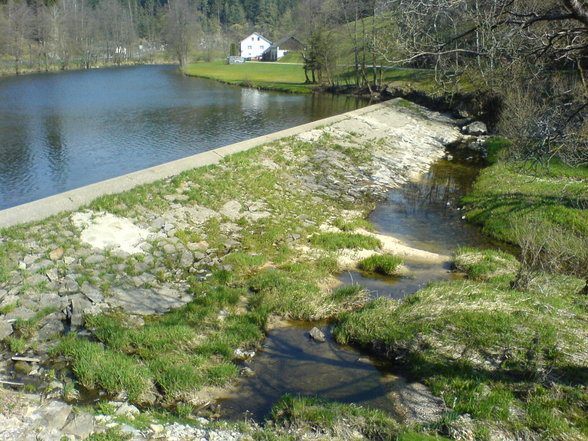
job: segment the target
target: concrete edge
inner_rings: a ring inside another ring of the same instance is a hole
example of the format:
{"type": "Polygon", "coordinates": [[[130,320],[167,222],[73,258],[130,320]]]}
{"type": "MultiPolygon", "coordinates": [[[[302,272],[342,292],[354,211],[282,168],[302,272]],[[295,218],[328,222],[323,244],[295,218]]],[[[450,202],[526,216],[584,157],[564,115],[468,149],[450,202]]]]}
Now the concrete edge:
{"type": "Polygon", "coordinates": [[[174,176],[191,169],[219,163],[223,158],[232,154],[244,151],[284,138],[297,135],[321,126],[333,124],[349,118],[354,115],[363,115],[394,104],[398,99],[368,106],[348,112],[301,125],[197,154],[131,173],[71,190],[0,211],[0,228],[4,228],[27,222],[39,221],[62,212],[73,211],[101,196],[124,192],[138,186],[174,176]]]}

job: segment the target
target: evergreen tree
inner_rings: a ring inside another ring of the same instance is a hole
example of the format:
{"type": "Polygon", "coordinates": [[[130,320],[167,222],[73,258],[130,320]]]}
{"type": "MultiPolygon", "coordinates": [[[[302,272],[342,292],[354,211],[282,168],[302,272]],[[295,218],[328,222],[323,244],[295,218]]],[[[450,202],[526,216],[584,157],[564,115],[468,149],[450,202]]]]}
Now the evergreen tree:
{"type": "Polygon", "coordinates": [[[229,25],[238,24],[245,24],[246,21],[244,8],[239,0],[228,0],[224,6],[224,22],[229,25]]]}
{"type": "Polygon", "coordinates": [[[278,9],[277,5],[276,0],[260,0],[259,2],[258,11],[256,19],[256,23],[261,26],[264,31],[268,32],[272,31],[277,21],[278,15],[278,9]]]}

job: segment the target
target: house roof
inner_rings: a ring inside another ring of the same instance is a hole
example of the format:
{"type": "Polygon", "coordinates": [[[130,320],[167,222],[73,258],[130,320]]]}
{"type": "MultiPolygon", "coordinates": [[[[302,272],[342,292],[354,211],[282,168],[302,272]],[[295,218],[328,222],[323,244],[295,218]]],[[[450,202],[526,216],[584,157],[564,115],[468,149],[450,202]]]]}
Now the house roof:
{"type": "Polygon", "coordinates": [[[303,45],[297,38],[292,35],[290,36],[284,37],[271,45],[274,46],[278,47],[282,44],[283,44],[289,40],[294,40],[301,45],[303,45]]]}
{"type": "Polygon", "coordinates": [[[272,43],[271,41],[266,38],[262,35],[256,32],[254,32],[245,38],[240,41],[243,42],[250,39],[252,37],[259,37],[271,45],[272,43]]]}

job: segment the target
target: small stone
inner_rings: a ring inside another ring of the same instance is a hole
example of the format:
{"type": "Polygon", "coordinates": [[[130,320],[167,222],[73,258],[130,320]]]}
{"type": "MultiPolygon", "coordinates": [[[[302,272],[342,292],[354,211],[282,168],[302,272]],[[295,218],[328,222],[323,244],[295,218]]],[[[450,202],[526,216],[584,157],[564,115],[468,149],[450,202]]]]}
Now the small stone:
{"type": "Polygon", "coordinates": [[[242,206],[238,201],[233,201],[228,202],[223,205],[219,211],[221,214],[227,217],[232,220],[238,219],[242,217],[240,213],[242,206]]]}
{"type": "Polygon", "coordinates": [[[179,265],[183,268],[187,268],[191,266],[194,262],[194,257],[192,253],[186,250],[184,250],[181,255],[180,258],[179,265]]]}
{"type": "Polygon", "coordinates": [[[66,265],[70,265],[73,264],[76,260],[75,258],[71,256],[68,256],[64,258],[64,262],[66,265]]]}
{"type": "Polygon", "coordinates": [[[176,252],[176,248],[173,244],[169,243],[166,243],[163,247],[163,251],[167,254],[172,254],[176,252]]]}
{"type": "Polygon", "coordinates": [[[76,295],[71,300],[71,308],[70,323],[72,327],[79,327],[83,326],[84,322],[84,315],[85,311],[91,307],[91,303],[80,295],[76,295]]]}
{"type": "Polygon", "coordinates": [[[226,250],[228,251],[240,245],[240,243],[234,240],[228,239],[230,240],[225,241],[223,245],[224,245],[225,249],[226,250]]]}
{"type": "Polygon", "coordinates": [[[55,249],[49,253],[49,257],[52,261],[56,261],[62,258],[64,254],[64,249],[61,247],[55,249]]]}
{"type": "Polygon", "coordinates": [[[42,274],[33,274],[33,275],[27,278],[26,281],[29,286],[36,286],[42,283],[45,283],[49,281],[46,275],[42,274]]]}
{"type": "Polygon", "coordinates": [[[163,217],[157,217],[151,224],[151,228],[152,228],[155,230],[161,230],[165,224],[166,223],[166,219],[163,217]]]}
{"type": "Polygon", "coordinates": [[[5,320],[0,320],[0,340],[1,340],[9,336],[13,333],[13,325],[5,320]]]}
{"type": "Polygon", "coordinates": [[[64,334],[65,328],[61,320],[51,320],[41,327],[38,332],[38,336],[39,340],[45,341],[53,339],[55,337],[64,334]]]}
{"type": "Polygon", "coordinates": [[[48,270],[45,275],[50,282],[54,282],[58,281],[59,277],[59,274],[57,269],[55,268],[51,268],[53,269],[48,270]]]}
{"type": "Polygon", "coordinates": [[[122,403],[116,410],[114,414],[129,417],[133,417],[136,415],[140,414],[140,412],[138,408],[130,404],[126,403],[122,403]]]}
{"type": "Polygon", "coordinates": [[[53,261],[46,259],[45,259],[28,266],[29,271],[34,273],[53,265],[53,261]]]}
{"type": "Polygon", "coordinates": [[[18,319],[27,320],[32,318],[35,316],[35,312],[27,308],[23,307],[18,307],[11,311],[10,313],[6,314],[5,319],[7,320],[18,319]]]}
{"type": "Polygon", "coordinates": [[[206,256],[206,254],[197,251],[193,253],[193,257],[195,261],[199,261],[205,258],[206,256]]]}
{"type": "Polygon", "coordinates": [[[102,302],[103,298],[103,294],[97,289],[92,286],[89,282],[85,281],[84,282],[80,290],[88,299],[94,303],[98,303],[102,302]]]}
{"type": "Polygon", "coordinates": [[[163,431],[164,427],[163,425],[159,424],[150,424],[150,426],[149,426],[153,433],[158,434],[163,431]]]}
{"type": "Polygon", "coordinates": [[[104,261],[105,260],[105,256],[100,254],[96,254],[90,256],[85,259],[85,263],[90,265],[100,263],[104,261]]]}
{"type": "Polygon", "coordinates": [[[63,282],[59,290],[60,293],[71,293],[76,292],[79,290],[79,286],[77,282],[71,278],[67,277],[63,282]]]}
{"type": "Polygon", "coordinates": [[[58,294],[52,293],[44,293],[39,295],[38,302],[40,308],[49,308],[58,310],[62,308],[63,304],[63,299],[58,294]]]}
{"type": "Polygon", "coordinates": [[[255,351],[246,351],[240,348],[238,348],[234,350],[234,358],[238,360],[244,360],[252,358],[255,356],[255,351]]]}
{"type": "Polygon", "coordinates": [[[317,327],[313,327],[309,332],[309,336],[315,341],[320,343],[324,343],[326,340],[325,334],[318,328],[317,327]]]}
{"type": "Polygon", "coordinates": [[[255,372],[249,367],[244,367],[241,371],[241,375],[247,377],[251,377],[255,375],[255,372]]]}

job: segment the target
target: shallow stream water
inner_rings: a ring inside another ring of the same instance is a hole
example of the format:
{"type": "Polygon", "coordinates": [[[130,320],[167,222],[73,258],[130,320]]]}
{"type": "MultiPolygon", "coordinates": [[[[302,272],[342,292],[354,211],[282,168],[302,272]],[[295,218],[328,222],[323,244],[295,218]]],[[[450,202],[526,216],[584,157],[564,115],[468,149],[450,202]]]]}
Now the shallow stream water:
{"type": "MultiPolygon", "coordinates": [[[[262,349],[249,365],[255,375],[242,379],[238,387],[221,403],[222,415],[232,419],[247,417],[261,421],[270,411],[273,404],[284,394],[313,396],[385,410],[395,415],[396,404],[391,392],[400,376],[398,367],[380,362],[353,348],[339,346],[332,340],[329,324],[318,325],[327,336],[327,343],[315,343],[308,335],[308,331],[318,324],[293,322],[289,326],[271,330],[262,349]]],[[[439,160],[421,180],[389,192],[387,199],[378,205],[369,218],[379,233],[395,236],[410,246],[447,255],[460,246],[490,247],[494,245],[473,226],[466,224],[459,209],[459,200],[470,188],[480,168],[480,162],[454,152],[455,158],[439,160]]],[[[412,275],[404,277],[386,277],[352,271],[339,275],[342,284],[358,284],[368,289],[372,297],[402,298],[417,291],[433,281],[460,278],[451,268],[451,262],[428,264],[406,261],[412,275]]]]}

